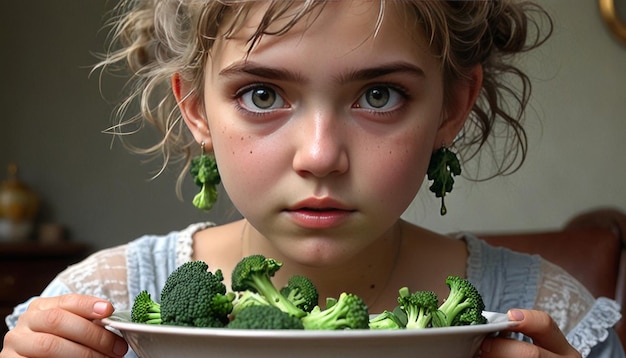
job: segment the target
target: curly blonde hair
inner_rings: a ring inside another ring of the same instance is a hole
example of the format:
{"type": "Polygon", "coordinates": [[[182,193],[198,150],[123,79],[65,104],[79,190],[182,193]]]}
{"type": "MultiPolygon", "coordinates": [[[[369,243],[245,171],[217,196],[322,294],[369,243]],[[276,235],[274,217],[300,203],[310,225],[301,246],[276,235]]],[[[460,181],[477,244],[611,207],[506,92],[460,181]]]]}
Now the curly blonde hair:
{"type": "MultiPolygon", "coordinates": [[[[478,154],[483,146],[491,147],[494,158],[498,157],[495,172],[487,177],[515,172],[524,161],[527,151],[527,136],[522,124],[523,114],[530,98],[531,86],[529,78],[513,61],[514,55],[533,49],[542,44],[552,33],[552,22],[549,15],[538,5],[528,2],[502,0],[482,1],[434,1],[414,0],[392,1],[380,0],[379,22],[373,26],[379,26],[389,6],[399,6],[397,14],[405,14],[411,21],[406,23],[419,25],[430,40],[433,53],[440,59],[444,76],[444,88],[450,89],[455,81],[466,80],[471,69],[478,64],[482,65],[484,76],[481,92],[469,118],[454,144],[465,162],[478,154]],[[502,152],[496,154],[495,146],[503,146],[502,152]],[[495,143],[503,138],[504,144],[495,143]]],[[[147,123],[157,128],[162,138],[152,146],[140,148],[127,144],[135,152],[161,155],[164,169],[172,161],[182,161],[183,168],[177,184],[179,189],[193,154],[199,149],[183,122],[171,89],[171,78],[176,72],[192,86],[189,96],[202,100],[204,64],[215,40],[220,36],[227,38],[239,30],[256,1],[244,0],[124,0],[115,9],[110,21],[110,46],[95,68],[124,71],[130,74],[128,95],[119,107],[117,114],[118,121],[109,130],[115,134],[124,135],[142,128],[147,123]],[[132,103],[138,104],[139,110],[135,113],[128,113],[132,103]]],[[[264,15],[255,32],[248,40],[250,51],[262,36],[280,36],[304,18],[314,19],[327,2],[322,0],[280,1],[267,0],[264,15]],[[276,19],[284,18],[288,13],[292,20],[278,29],[270,30],[276,19]]]]}

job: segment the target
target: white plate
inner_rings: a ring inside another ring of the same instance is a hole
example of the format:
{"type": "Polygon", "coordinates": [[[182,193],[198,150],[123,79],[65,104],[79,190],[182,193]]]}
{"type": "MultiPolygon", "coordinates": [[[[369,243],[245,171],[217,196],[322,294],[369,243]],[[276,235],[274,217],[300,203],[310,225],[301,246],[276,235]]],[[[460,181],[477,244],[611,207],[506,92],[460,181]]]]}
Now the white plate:
{"type": "Polygon", "coordinates": [[[411,330],[353,330],[331,331],[296,330],[241,330],[218,328],[197,328],[131,323],[129,311],[115,312],[111,317],[101,320],[108,329],[119,332],[140,357],[160,358],[181,357],[189,358],[210,357],[224,358],[261,357],[284,358],[309,358],[328,357],[353,358],[407,357],[416,358],[437,357],[470,358],[476,353],[484,337],[512,327],[517,323],[508,320],[506,315],[499,313],[483,312],[489,323],[482,325],[411,330]]]}

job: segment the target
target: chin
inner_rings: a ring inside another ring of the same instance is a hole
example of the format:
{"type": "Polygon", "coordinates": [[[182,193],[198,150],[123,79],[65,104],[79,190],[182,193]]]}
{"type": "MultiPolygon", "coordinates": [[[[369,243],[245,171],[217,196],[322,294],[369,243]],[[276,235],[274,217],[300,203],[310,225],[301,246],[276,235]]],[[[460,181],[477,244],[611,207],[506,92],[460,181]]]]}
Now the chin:
{"type": "Polygon", "coordinates": [[[309,242],[296,244],[287,249],[290,254],[286,255],[292,260],[299,263],[301,265],[316,268],[330,268],[344,265],[354,257],[357,249],[352,247],[348,248],[344,245],[340,245],[334,240],[322,240],[316,239],[314,240],[306,240],[309,242]]]}

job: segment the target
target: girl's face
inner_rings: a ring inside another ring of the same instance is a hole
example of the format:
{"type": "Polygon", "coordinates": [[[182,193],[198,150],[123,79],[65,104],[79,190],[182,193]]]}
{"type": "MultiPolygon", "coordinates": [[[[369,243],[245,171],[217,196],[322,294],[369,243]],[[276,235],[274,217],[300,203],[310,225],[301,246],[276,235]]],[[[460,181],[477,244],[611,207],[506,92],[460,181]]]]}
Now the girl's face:
{"type": "Polygon", "coordinates": [[[443,87],[439,63],[431,54],[423,34],[408,32],[403,18],[388,4],[382,24],[374,36],[379,9],[377,2],[330,2],[313,22],[303,21],[284,35],[263,37],[248,55],[246,41],[256,28],[263,9],[259,4],[235,38],[216,41],[206,65],[204,103],[212,144],[225,188],[236,207],[281,256],[309,265],[331,265],[352,257],[377,240],[388,237],[394,225],[417,193],[424,178],[431,153],[445,141],[449,144],[455,133],[444,132],[443,87]]]}

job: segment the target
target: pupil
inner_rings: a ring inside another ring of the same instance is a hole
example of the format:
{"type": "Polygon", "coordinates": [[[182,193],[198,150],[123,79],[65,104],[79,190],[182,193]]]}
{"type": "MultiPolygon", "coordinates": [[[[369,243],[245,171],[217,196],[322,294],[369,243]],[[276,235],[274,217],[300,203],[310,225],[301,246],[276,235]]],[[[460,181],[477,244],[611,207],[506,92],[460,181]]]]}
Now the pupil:
{"type": "Polygon", "coordinates": [[[367,99],[368,104],[374,107],[379,108],[384,106],[388,103],[389,99],[389,90],[382,88],[375,88],[370,90],[368,94],[367,99]]]}
{"type": "Polygon", "coordinates": [[[254,104],[260,108],[265,109],[270,108],[274,104],[275,100],[275,95],[273,91],[266,89],[256,89],[253,94],[253,100],[254,104]]]}

